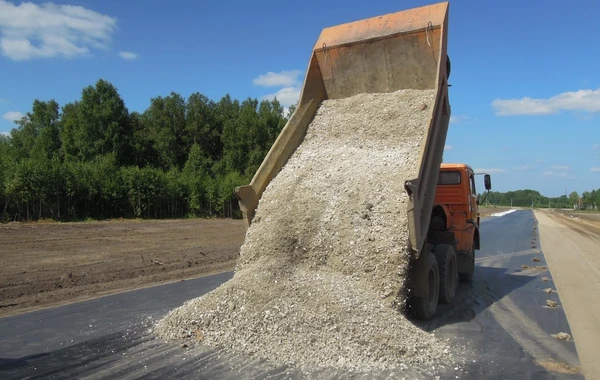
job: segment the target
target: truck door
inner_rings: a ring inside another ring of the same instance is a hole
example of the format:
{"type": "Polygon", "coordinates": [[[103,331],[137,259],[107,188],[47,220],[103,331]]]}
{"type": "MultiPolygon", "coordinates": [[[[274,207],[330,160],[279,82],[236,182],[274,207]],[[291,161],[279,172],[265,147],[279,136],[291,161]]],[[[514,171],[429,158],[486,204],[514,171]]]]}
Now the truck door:
{"type": "Polygon", "coordinates": [[[477,220],[478,207],[477,202],[477,194],[475,182],[475,177],[473,172],[468,170],[470,188],[469,207],[470,214],[469,217],[470,220],[475,221],[477,220]]]}

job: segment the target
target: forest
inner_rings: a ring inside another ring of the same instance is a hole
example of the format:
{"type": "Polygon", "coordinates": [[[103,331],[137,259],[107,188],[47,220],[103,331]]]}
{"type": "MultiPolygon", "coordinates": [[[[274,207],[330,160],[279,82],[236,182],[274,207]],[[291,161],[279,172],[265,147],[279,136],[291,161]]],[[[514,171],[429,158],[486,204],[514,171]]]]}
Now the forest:
{"type": "Polygon", "coordinates": [[[151,98],[148,108],[142,113],[129,111],[114,85],[103,79],[83,89],[79,100],[61,106],[54,100],[34,100],[31,111],[18,121],[8,136],[0,136],[0,217],[5,221],[26,221],[48,219],[64,221],[70,220],[126,218],[236,217],[241,215],[232,189],[249,182],[281,130],[287,122],[286,112],[277,100],[260,100],[249,98],[240,102],[226,95],[216,102],[199,93],[192,94],[186,99],[177,93],[151,98]]]}
{"type": "Polygon", "coordinates": [[[490,192],[486,195],[480,195],[483,204],[490,204],[498,206],[530,207],[539,208],[572,208],[576,207],[580,209],[595,210],[600,204],[600,190],[584,191],[581,195],[575,190],[568,195],[563,195],[559,197],[549,197],[543,196],[539,191],[528,189],[520,190],[505,192],[490,192]]]}
{"type": "MultiPolygon", "coordinates": [[[[102,79],[83,89],[79,100],[61,106],[54,100],[34,100],[31,111],[18,121],[8,136],[0,136],[0,221],[31,221],[49,219],[63,221],[94,219],[127,218],[241,217],[233,189],[237,186],[248,184],[294,109],[286,112],[277,100],[259,100],[251,98],[240,101],[226,95],[216,102],[199,93],[193,93],[186,99],[177,93],[151,98],[148,108],[142,113],[129,111],[114,85],[102,79]]],[[[481,196],[484,203],[503,206],[572,208],[576,204],[584,208],[595,208],[600,202],[600,189],[580,195],[576,192],[556,198],[545,197],[535,190],[520,190],[503,193],[494,192],[481,196]]]]}

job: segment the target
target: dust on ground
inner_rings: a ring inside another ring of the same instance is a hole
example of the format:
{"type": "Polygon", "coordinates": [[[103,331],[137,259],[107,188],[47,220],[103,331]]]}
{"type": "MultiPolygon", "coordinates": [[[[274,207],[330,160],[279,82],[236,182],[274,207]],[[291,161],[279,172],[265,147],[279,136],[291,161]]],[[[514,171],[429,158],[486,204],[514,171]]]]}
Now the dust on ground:
{"type": "Polygon", "coordinates": [[[6,316],[43,307],[52,306],[135,288],[230,270],[234,268],[245,233],[243,222],[239,220],[223,219],[190,219],[185,220],[151,221],[113,221],[74,223],[11,223],[0,226],[0,316],[6,316]]]}

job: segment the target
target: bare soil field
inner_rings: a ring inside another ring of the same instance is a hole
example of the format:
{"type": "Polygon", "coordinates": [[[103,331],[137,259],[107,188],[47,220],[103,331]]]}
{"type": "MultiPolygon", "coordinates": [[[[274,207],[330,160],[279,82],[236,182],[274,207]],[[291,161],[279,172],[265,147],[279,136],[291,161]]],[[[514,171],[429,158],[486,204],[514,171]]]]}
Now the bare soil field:
{"type": "Polygon", "coordinates": [[[576,219],[559,211],[543,210],[536,210],[535,214],[539,224],[541,246],[553,278],[557,292],[563,305],[569,323],[586,379],[600,379],[600,363],[598,359],[598,343],[600,339],[600,275],[600,220],[593,220],[580,218],[576,219]]]}
{"type": "MultiPolygon", "coordinates": [[[[13,223],[0,225],[0,317],[91,298],[146,286],[230,270],[234,268],[245,234],[244,222],[237,220],[178,220],[144,221],[137,220],[67,223],[13,223]]],[[[502,207],[480,208],[482,218],[509,209],[502,207]]]]}
{"type": "Polygon", "coordinates": [[[52,306],[136,288],[230,270],[234,268],[245,234],[243,221],[230,219],[208,220],[122,221],[67,223],[15,223],[0,225],[0,317],[19,313],[43,307],[52,306]]]}
{"type": "Polygon", "coordinates": [[[553,210],[560,213],[573,219],[577,219],[594,222],[600,222],[600,212],[595,212],[585,211],[573,210],[557,209],[553,210]]]}

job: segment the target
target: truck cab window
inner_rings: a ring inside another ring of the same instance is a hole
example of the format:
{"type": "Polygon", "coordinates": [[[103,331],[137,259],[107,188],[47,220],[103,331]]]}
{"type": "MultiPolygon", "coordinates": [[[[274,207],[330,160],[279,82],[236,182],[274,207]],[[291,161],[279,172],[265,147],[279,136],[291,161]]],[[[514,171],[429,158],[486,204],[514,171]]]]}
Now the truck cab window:
{"type": "Polygon", "coordinates": [[[438,185],[456,185],[461,183],[461,173],[458,171],[441,171],[439,172],[438,181],[438,185]]]}
{"type": "Polygon", "coordinates": [[[470,173],[471,186],[472,194],[476,195],[476,188],[475,181],[473,173],[470,173]]]}

